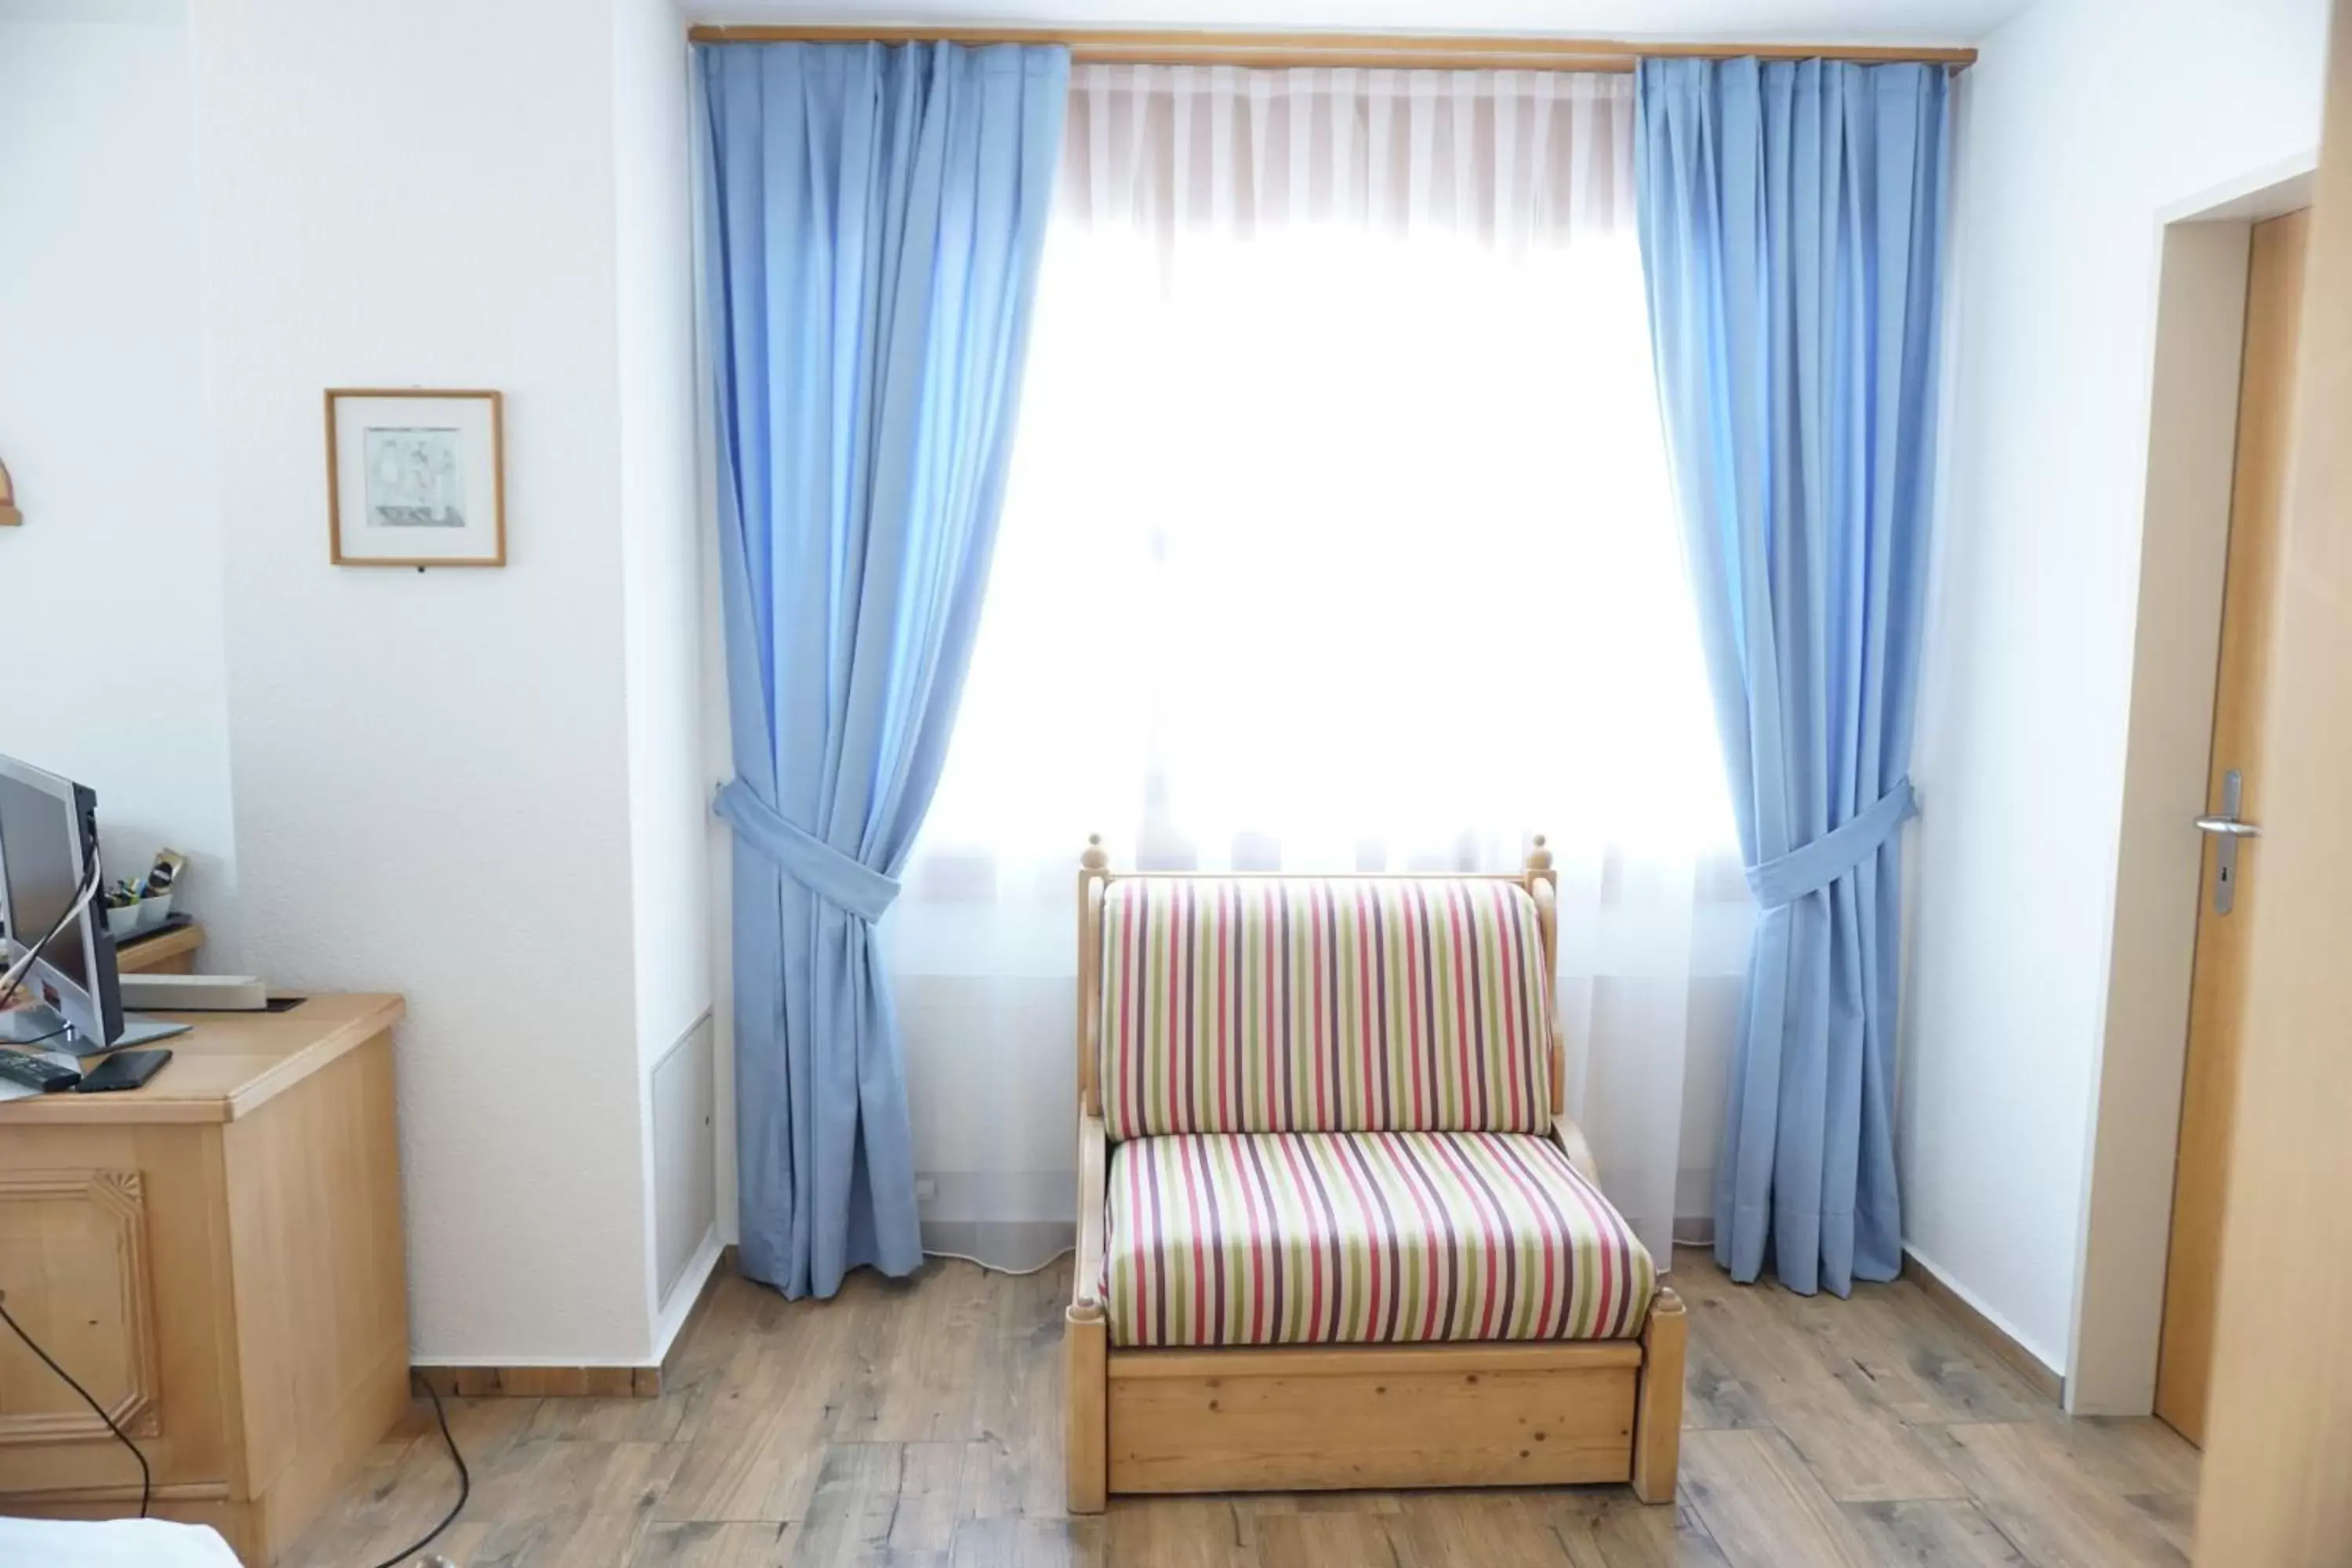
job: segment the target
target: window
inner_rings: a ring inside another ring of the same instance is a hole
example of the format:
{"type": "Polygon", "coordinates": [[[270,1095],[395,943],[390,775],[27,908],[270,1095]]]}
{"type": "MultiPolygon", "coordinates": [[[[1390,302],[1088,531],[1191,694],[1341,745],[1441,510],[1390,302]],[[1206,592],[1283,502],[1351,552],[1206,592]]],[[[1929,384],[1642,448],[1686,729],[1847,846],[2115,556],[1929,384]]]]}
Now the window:
{"type": "Polygon", "coordinates": [[[1211,869],[1489,869],[1519,865],[1534,831],[1548,834],[1562,876],[1561,1011],[1572,1050],[1572,1098],[1622,1208],[1658,1249],[1675,1212],[1705,1213],[1714,1116],[1750,927],[1667,488],[1633,216],[1631,79],[1618,75],[1082,67],[1075,73],[1060,197],[1045,259],[1015,455],[986,607],[951,755],[887,939],[903,1009],[919,1147],[971,1163],[941,1173],[934,1223],[1067,1222],[1069,1131],[1065,1104],[1074,958],[1073,868],[1086,831],[1102,831],[1117,865],[1211,869]]]}

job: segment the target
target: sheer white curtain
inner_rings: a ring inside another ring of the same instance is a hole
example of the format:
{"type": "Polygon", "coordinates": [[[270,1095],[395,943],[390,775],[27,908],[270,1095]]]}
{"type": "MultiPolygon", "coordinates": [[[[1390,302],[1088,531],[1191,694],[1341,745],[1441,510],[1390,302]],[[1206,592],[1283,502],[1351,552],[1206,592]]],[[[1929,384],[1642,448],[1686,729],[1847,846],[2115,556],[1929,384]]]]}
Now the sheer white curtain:
{"type": "Polygon", "coordinates": [[[1553,73],[1082,67],[1075,73],[1058,208],[1047,245],[1014,465],[982,628],[947,773],[889,924],[929,1244],[1018,1267],[1066,1242],[1071,1210],[1075,859],[1087,831],[1102,831],[1116,864],[1211,869],[1514,868],[1542,831],[1561,873],[1560,1006],[1570,1049],[1570,1096],[1612,1197],[1663,1258],[1675,1215],[1706,1214],[1723,1077],[1749,924],[1669,502],[1633,226],[1630,78],[1553,73]]]}

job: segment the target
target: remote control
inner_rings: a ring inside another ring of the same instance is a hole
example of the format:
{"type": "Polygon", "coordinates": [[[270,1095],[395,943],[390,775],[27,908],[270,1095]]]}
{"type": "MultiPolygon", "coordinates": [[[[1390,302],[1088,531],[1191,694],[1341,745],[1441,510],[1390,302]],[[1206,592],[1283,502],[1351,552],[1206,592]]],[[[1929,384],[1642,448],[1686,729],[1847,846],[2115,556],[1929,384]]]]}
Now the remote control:
{"type": "Polygon", "coordinates": [[[0,1049],[0,1079],[47,1093],[70,1089],[79,1083],[81,1074],[75,1069],[52,1063],[34,1055],[17,1050],[0,1049]]]}

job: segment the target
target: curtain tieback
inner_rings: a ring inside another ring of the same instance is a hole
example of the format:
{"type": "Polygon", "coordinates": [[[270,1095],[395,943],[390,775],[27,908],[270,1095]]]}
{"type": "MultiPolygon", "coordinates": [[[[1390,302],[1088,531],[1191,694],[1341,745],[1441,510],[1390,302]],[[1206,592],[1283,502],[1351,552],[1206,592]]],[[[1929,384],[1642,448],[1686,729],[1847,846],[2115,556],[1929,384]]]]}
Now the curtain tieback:
{"type": "Polygon", "coordinates": [[[1875,853],[1917,812],[1915,792],[1906,775],[1862,813],[1820,837],[1745,870],[1753,895],[1765,910],[1778,909],[1826,888],[1875,853]]]}
{"type": "Polygon", "coordinates": [[[713,808],[732,826],[739,837],[757,848],[780,869],[815,895],[870,922],[879,921],[899,893],[899,883],[789,822],[737,779],[721,786],[713,808]]]}

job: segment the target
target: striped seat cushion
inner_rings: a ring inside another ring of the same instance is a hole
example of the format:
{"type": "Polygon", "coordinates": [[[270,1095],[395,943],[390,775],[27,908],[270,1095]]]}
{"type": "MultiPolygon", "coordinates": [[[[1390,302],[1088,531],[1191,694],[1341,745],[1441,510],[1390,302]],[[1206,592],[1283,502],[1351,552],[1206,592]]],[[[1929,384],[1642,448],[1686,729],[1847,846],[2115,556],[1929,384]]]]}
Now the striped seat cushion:
{"type": "Polygon", "coordinates": [[[1549,1127],[1549,993],[1538,909],[1523,886],[1499,879],[1139,878],[1113,880],[1103,906],[1102,1088],[1107,1134],[1114,1140],[1173,1133],[1392,1130],[1544,1132],[1549,1127]]]}
{"type": "Polygon", "coordinates": [[[1177,1135],[1120,1142],[1110,1152],[1104,1290],[1113,1343],[1123,1346],[1223,1346],[1307,1343],[1626,1338],[1640,1333],[1656,1279],[1653,1262],[1629,1226],[1549,1138],[1481,1131],[1177,1135]]]}

